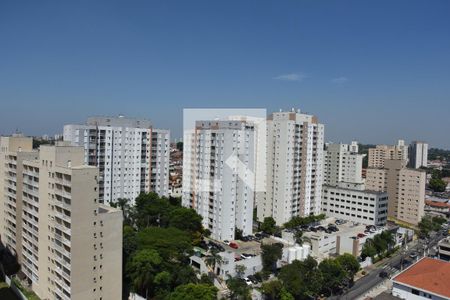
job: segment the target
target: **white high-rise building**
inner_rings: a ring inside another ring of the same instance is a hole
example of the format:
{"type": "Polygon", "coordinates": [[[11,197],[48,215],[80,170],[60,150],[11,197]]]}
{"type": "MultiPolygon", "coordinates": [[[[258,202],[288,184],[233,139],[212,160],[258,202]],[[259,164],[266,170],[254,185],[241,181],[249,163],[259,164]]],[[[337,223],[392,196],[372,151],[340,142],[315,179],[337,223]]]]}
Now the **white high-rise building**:
{"type": "Polygon", "coordinates": [[[357,183],[363,183],[364,181],[362,177],[362,161],[365,155],[363,154],[358,154],[358,147],[357,142],[352,142],[352,145],[344,144],[328,144],[325,151],[324,174],[324,183],[328,185],[336,185],[340,182],[357,183]]]}
{"type": "Polygon", "coordinates": [[[100,202],[105,203],[113,202],[122,197],[133,201],[142,192],[155,192],[162,196],[168,196],[169,189],[170,132],[168,130],[154,129],[150,121],[143,119],[131,119],[121,116],[117,117],[89,117],[86,125],[64,125],[64,141],[70,141],[72,145],[83,146],[85,150],[85,163],[99,167],[100,173],[99,183],[100,187],[100,202]]]}
{"type": "Polygon", "coordinates": [[[343,144],[328,144],[325,151],[325,183],[323,187],[322,212],[328,216],[369,225],[383,225],[387,222],[388,196],[386,192],[380,191],[367,190],[362,177],[362,162],[365,155],[358,153],[358,147],[357,142],[352,142],[351,145],[343,144]]]}
{"type": "Polygon", "coordinates": [[[409,146],[408,152],[409,154],[409,167],[417,169],[421,167],[427,167],[428,163],[428,144],[424,142],[417,141],[413,141],[409,146]]]}
{"type": "Polygon", "coordinates": [[[98,167],[84,165],[84,151],[82,147],[74,147],[63,144],[52,146],[41,146],[39,151],[32,151],[32,139],[21,137],[0,137],[0,187],[0,209],[2,218],[1,239],[8,249],[16,254],[25,280],[41,299],[73,300],[96,299],[121,299],[122,287],[122,211],[98,203],[98,167]]]}
{"type": "Polygon", "coordinates": [[[233,240],[235,233],[235,228],[241,229],[244,235],[252,234],[254,200],[255,196],[256,171],[257,159],[255,141],[257,140],[254,122],[235,120],[227,120],[225,121],[197,121],[193,130],[186,130],[184,134],[183,157],[183,189],[182,202],[183,206],[195,209],[203,218],[203,226],[211,231],[211,237],[220,240],[233,240]]]}
{"type": "Polygon", "coordinates": [[[324,125],[319,123],[315,116],[293,111],[291,112],[277,112],[269,116],[267,123],[267,165],[266,192],[263,197],[258,197],[257,206],[257,215],[260,222],[266,217],[273,217],[278,225],[282,225],[295,216],[305,216],[313,214],[319,214],[322,194],[323,170],[324,125]]]}

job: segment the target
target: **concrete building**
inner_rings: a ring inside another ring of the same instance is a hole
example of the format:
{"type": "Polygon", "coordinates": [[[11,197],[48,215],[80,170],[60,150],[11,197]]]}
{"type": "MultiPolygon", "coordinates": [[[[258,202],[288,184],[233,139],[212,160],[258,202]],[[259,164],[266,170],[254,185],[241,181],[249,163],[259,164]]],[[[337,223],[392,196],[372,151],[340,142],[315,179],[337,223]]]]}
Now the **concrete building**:
{"type": "Polygon", "coordinates": [[[184,132],[183,167],[183,189],[182,202],[183,206],[195,209],[203,218],[203,226],[211,231],[211,236],[218,240],[234,240],[235,228],[241,229],[244,235],[252,235],[254,201],[255,197],[256,168],[257,162],[256,142],[257,138],[255,127],[252,122],[227,120],[225,121],[197,121],[194,130],[188,130],[184,132]]]}
{"type": "MultiPolygon", "coordinates": [[[[338,231],[323,230],[330,224],[335,223],[336,219],[334,218],[328,218],[322,221],[320,226],[316,226],[315,228],[311,228],[304,232],[304,237],[308,238],[310,242],[312,256],[320,261],[329,257],[342,254],[347,253],[357,256],[361,255],[362,248],[367,240],[382,232],[386,228],[364,225],[358,223],[346,221],[337,225],[338,231]]],[[[283,232],[283,236],[287,240],[289,240],[288,234],[283,232]]]]}
{"type": "Polygon", "coordinates": [[[358,154],[358,144],[354,140],[350,145],[346,144],[330,144],[326,145],[324,165],[324,183],[328,185],[335,186],[340,182],[347,182],[360,184],[364,182],[362,175],[362,161],[366,154],[358,154]]]}
{"type": "Polygon", "coordinates": [[[82,147],[73,147],[66,144],[59,144],[55,146],[41,146],[39,152],[31,150],[31,138],[2,137],[0,140],[1,148],[0,182],[4,188],[1,192],[0,197],[3,218],[2,239],[8,248],[16,253],[23,273],[32,290],[42,299],[121,299],[122,281],[122,211],[98,204],[98,167],[84,165],[84,151],[82,147]]]}
{"type": "Polygon", "coordinates": [[[293,111],[291,112],[280,112],[274,113],[267,119],[267,167],[266,194],[258,199],[257,208],[257,218],[262,221],[266,217],[273,217],[278,225],[282,225],[295,216],[304,216],[321,213],[320,206],[322,196],[323,170],[324,127],[315,116],[293,111]]]}
{"type": "Polygon", "coordinates": [[[362,175],[362,162],[365,155],[358,153],[358,143],[353,141],[351,145],[345,144],[331,144],[327,145],[325,153],[325,185],[323,186],[322,205],[322,212],[330,217],[334,217],[349,221],[362,223],[368,225],[375,225],[382,226],[386,224],[388,199],[386,192],[380,192],[366,189],[362,175]]]}
{"type": "Polygon", "coordinates": [[[342,184],[342,183],[337,186],[324,185],[323,190],[322,211],[328,216],[369,225],[384,226],[387,221],[388,199],[387,192],[381,192],[365,190],[363,184],[359,185],[353,184],[342,184]]]}
{"type": "Polygon", "coordinates": [[[387,191],[389,200],[388,203],[388,216],[410,224],[417,225],[424,214],[426,173],[419,170],[406,168],[406,161],[402,160],[386,160],[384,163],[385,167],[382,169],[368,169],[366,177],[366,187],[371,190],[378,191],[387,191]]]}
{"type": "Polygon", "coordinates": [[[408,161],[408,149],[403,140],[399,140],[397,144],[392,146],[390,145],[377,145],[376,148],[370,148],[368,151],[368,168],[383,168],[385,160],[391,159],[396,160],[401,160],[408,161]]]}
{"type": "Polygon", "coordinates": [[[442,240],[438,242],[438,255],[439,259],[447,261],[450,261],[450,238],[446,237],[448,238],[442,239],[442,240]]]}
{"type": "Polygon", "coordinates": [[[416,300],[428,299],[439,300],[450,299],[450,290],[448,284],[450,281],[450,263],[445,261],[425,257],[393,278],[392,295],[401,299],[416,300]]]}
{"type": "Polygon", "coordinates": [[[169,166],[170,144],[170,134],[169,130],[154,129],[150,121],[143,119],[131,119],[120,116],[118,117],[94,117],[88,118],[86,125],[64,125],[64,140],[69,142],[73,145],[84,147],[85,163],[91,165],[99,167],[100,174],[99,181],[99,199],[100,203],[116,202],[120,197],[133,200],[142,192],[155,192],[162,196],[169,196],[169,166]]]}
{"type": "Polygon", "coordinates": [[[428,165],[428,144],[424,142],[417,141],[413,141],[409,146],[408,150],[409,158],[408,166],[417,169],[421,167],[427,167],[428,165]]]}

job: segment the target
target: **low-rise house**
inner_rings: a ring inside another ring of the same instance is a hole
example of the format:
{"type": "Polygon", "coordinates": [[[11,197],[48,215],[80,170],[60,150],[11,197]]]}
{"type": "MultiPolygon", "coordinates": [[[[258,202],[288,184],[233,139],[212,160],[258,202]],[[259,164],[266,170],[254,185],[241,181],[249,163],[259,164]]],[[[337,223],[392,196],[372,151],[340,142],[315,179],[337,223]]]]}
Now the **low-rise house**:
{"type": "Polygon", "coordinates": [[[393,278],[392,281],[393,282],[392,295],[402,299],[415,300],[430,299],[439,300],[450,299],[450,290],[449,286],[450,280],[450,263],[445,261],[425,257],[393,278]]]}

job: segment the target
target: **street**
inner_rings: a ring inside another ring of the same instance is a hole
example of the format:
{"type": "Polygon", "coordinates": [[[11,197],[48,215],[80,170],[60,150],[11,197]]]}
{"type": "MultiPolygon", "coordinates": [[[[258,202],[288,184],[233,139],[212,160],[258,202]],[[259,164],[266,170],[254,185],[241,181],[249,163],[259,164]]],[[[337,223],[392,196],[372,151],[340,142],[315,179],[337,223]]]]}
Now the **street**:
{"type": "Polygon", "coordinates": [[[380,273],[384,271],[391,277],[393,275],[399,272],[402,268],[402,263],[404,268],[411,264],[411,260],[410,256],[413,252],[419,254],[415,260],[420,259],[429,249],[437,245],[438,241],[444,237],[444,231],[440,231],[428,240],[424,241],[420,240],[413,242],[409,245],[408,250],[403,251],[386,260],[381,266],[367,274],[367,275],[356,281],[350,289],[342,295],[330,297],[327,299],[335,300],[333,299],[348,300],[355,299],[370,290],[374,287],[382,282],[385,278],[380,277],[380,273]]]}

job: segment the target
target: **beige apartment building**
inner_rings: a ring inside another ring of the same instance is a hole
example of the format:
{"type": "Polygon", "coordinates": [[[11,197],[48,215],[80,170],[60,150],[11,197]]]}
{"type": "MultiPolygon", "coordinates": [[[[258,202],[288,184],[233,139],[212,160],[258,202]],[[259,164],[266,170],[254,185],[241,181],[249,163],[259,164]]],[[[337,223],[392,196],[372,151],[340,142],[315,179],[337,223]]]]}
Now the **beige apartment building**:
{"type": "Polygon", "coordinates": [[[98,203],[98,168],[84,165],[84,148],[75,147],[62,143],[55,146],[41,146],[40,151],[32,151],[32,138],[14,137],[0,137],[0,187],[2,187],[0,199],[1,223],[1,238],[4,244],[17,255],[24,275],[32,290],[42,299],[121,299],[122,281],[122,215],[120,211],[98,203]]]}
{"type": "Polygon", "coordinates": [[[267,158],[266,192],[264,197],[259,197],[257,204],[257,217],[261,222],[266,217],[273,217],[278,225],[282,225],[296,216],[305,216],[321,213],[322,190],[324,165],[324,125],[319,122],[316,116],[303,113],[294,110],[290,112],[275,112],[268,117],[267,124],[267,158]]]}
{"type": "Polygon", "coordinates": [[[396,160],[387,160],[383,163],[385,167],[376,169],[372,168],[367,169],[366,178],[366,188],[375,191],[387,191],[388,195],[388,216],[417,226],[424,214],[425,196],[426,172],[418,170],[406,168],[406,160],[396,160]]]}
{"type": "Polygon", "coordinates": [[[397,145],[377,145],[376,148],[370,148],[368,152],[368,168],[383,168],[384,166],[385,160],[392,159],[396,160],[398,159],[407,161],[408,157],[408,148],[403,140],[399,140],[397,145]]]}

